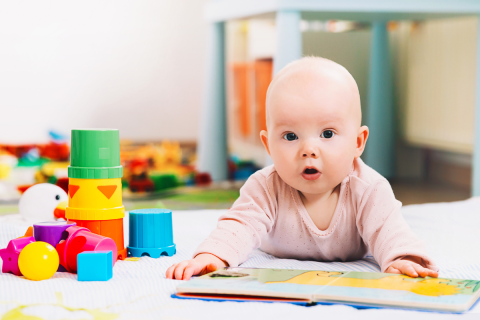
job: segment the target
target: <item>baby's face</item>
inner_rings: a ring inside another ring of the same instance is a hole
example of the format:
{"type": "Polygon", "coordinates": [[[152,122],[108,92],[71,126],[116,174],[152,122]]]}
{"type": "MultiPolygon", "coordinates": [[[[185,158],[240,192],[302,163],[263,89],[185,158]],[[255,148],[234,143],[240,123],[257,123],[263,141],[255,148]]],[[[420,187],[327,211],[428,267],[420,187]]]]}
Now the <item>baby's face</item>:
{"type": "Polygon", "coordinates": [[[360,156],[365,142],[361,142],[360,151],[358,138],[362,130],[368,132],[365,127],[360,128],[361,111],[357,88],[341,76],[318,76],[307,71],[305,75],[298,75],[285,80],[278,81],[271,89],[267,101],[268,115],[267,132],[262,132],[262,139],[273,160],[276,169],[281,178],[289,185],[305,194],[317,194],[327,192],[339,184],[348,174],[352,167],[353,160],[360,156]]]}

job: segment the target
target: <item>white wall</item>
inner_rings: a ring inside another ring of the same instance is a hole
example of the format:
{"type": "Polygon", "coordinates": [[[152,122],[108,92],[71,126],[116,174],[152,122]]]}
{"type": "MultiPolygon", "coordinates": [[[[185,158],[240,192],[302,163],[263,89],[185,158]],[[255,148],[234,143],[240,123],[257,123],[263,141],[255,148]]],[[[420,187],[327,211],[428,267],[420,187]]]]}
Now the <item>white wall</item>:
{"type": "Polygon", "coordinates": [[[423,22],[409,29],[408,46],[407,84],[405,92],[406,98],[404,136],[406,141],[414,145],[451,152],[471,154],[473,150],[475,119],[476,80],[478,19],[474,17],[437,20],[423,22]]]}
{"type": "Polygon", "coordinates": [[[118,128],[122,138],[137,140],[156,140],[166,138],[186,140],[196,140],[203,82],[207,25],[202,18],[203,7],[207,0],[146,0],[126,1],[122,0],[68,1],[43,0],[39,1],[0,1],[0,143],[11,142],[41,142],[46,136],[47,130],[54,129],[67,133],[73,128],[84,127],[105,127],[118,128]]]}

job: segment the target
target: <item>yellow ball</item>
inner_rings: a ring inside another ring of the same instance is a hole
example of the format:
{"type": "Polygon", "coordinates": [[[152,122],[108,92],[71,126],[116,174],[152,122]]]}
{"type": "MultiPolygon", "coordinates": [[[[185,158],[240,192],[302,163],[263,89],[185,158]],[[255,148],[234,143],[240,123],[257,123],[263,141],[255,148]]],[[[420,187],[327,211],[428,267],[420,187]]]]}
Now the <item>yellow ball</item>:
{"type": "Polygon", "coordinates": [[[19,268],[24,277],[31,280],[43,280],[48,279],[54,275],[59,266],[59,256],[55,248],[46,242],[39,241],[31,243],[24,247],[19,256],[18,262],[19,268]]]}

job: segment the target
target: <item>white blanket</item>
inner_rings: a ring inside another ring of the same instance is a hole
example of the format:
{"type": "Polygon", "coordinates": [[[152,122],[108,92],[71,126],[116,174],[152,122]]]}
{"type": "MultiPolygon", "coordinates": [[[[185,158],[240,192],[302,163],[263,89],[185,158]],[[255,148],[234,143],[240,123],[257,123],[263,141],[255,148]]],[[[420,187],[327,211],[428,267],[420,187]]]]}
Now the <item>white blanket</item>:
{"type": "MultiPolygon", "coordinates": [[[[36,316],[42,319],[109,319],[120,318],[143,319],[299,319],[321,318],[390,319],[449,319],[453,317],[480,319],[480,305],[463,315],[456,315],[386,309],[359,310],[344,305],[303,307],[283,303],[225,302],[210,302],[194,300],[183,300],[171,298],[179,281],[165,279],[165,271],[171,264],[190,258],[197,245],[215,228],[217,219],[225,210],[204,210],[200,211],[176,211],[173,215],[174,239],[177,246],[177,254],[172,257],[163,257],[156,259],[144,257],[137,261],[118,261],[114,267],[113,278],[107,282],[77,282],[75,274],[57,273],[51,279],[39,282],[31,281],[9,274],[0,274],[0,316],[2,320],[21,319],[26,315],[36,316]]],[[[415,233],[426,242],[429,252],[441,269],[440,277],[480,279],[480,240],[477,231],[480,227],[480,199],[473,198],[467,201],[406,206],[401,210],[415,233]]],[[[377,264],[370,256],[361,261],[345,263],[327,263],[280,259],[256,250],[242,266],[251,267],[333,270],[379,271],[377,264]]],[[[6,247],[9,240],[23,235],[27,226],[21,223],[17,216],[0,217],[0,248],[6,247]]],[[[125,234],[128,238],[128,225],[125,225],[125,234]]]]}

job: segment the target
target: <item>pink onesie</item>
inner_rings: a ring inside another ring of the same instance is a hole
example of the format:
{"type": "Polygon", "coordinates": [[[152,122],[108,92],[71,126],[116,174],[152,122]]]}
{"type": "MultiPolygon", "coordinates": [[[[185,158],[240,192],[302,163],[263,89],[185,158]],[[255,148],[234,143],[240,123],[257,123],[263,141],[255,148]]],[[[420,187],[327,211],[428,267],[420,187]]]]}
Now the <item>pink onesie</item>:
{"type": "Polygon", "coordinates": [[[388,181],[358,158],[353,164],[352,169],[348,175],[341,183],[339,199],[329,227],[323,231],[318,229],[307,212],[300,198],[299,191],[289,186],[280,178],[273,165],[258,171],[250,177],[240,191],[240,196],[229,211],[219,218],[218,226],[196,250],[194,256],[203,253],[211,253],[225,261],[233,268],[246,260],[251,252],[256,248],[280,258],[323,261],[348,261],[362,259],[370,250],[383,272],[396,260],[405,256],[416,256],[421,258],[423,266],[435,270],[439,270],[426,255],[424,245],[415,235],[404,220],[400,211],[401,203],[395,197],[388,181]]]}

